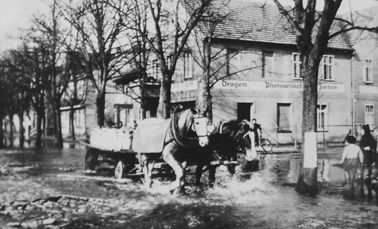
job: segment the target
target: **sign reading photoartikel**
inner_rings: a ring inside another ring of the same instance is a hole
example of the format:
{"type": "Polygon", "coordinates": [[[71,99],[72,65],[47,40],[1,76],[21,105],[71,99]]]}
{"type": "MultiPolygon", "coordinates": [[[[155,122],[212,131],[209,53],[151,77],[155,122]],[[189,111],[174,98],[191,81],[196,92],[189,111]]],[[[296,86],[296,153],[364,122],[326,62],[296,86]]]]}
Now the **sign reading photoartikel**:
{"type": "MultiPolygon", "coordinates": [[[[245,90],[278,90],[299,91],[303,91],[303,83],[299,82],[279,82],[257,81],[245,81],[225,80],[221,80],[214,85],[214,89],[222,89],[245,90]]],[[[317,86],[319,91],[336,92],[344,92],[344,84],[325,84],[323,83],[317,86]]]]}

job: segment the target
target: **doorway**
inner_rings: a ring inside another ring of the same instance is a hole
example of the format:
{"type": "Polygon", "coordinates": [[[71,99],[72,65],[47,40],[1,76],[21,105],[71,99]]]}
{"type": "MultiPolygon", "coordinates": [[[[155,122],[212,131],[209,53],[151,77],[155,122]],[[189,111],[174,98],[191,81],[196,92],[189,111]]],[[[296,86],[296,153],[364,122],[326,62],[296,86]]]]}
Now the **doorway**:
{"type": "Polygon", "coordinates": [[[251,120],[253,117],[254,110],[253,103],[237,103],[237,119],[240,120],[246,120],[251,121],[251,120]]]}

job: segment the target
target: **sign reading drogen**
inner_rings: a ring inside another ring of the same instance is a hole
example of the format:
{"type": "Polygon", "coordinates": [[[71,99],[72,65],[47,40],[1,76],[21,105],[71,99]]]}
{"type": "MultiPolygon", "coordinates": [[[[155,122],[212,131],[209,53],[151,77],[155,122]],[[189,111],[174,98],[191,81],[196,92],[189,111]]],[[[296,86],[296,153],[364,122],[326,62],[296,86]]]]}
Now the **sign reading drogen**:
{"type": "MultiPolygon", "coordinates": [[[[276,90],[299,91],[303,91],[303,82],[278,82],[256,81],[243,81],[225,80],[221,80],[214,85],[214,89],[223,89],[246,90],[276,90]]],[[[345,90],[343,84],[318,84],[318,91],[337,92],[344,92],[345,90]]]]}

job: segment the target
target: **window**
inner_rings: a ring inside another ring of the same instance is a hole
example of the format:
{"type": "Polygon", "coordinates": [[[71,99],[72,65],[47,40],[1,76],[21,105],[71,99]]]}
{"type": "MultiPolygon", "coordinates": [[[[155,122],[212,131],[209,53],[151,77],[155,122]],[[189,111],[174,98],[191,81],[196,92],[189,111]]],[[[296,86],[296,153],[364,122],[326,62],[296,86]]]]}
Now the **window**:
{"type": "Polygon", "coordinates": [[[186,79],[191,79],[192,77],[192,60],[191,56],[189,52],[184,52],[183,55],[183,78],[186,79]]]}
{"type": "Polygon", "coordinates": [[[291,132],[291,121],[290,123],[291,117],[290,119],[291,113],[291,104],[282,103],[278,103],[277,106],[277,119],[278,131],[282,133],[283,132],[291,132]]]}
{"type": "Polygon", "coordinates": [[[328,129],[328,125],[327,114],[328,110],[327,108],[327,104],[318,104],[317,107],[317,131],[327,131],[328,129]]]}
{"type": "Polygon", "coordinates": [[[364,70],[363,75],[363,81],[367,83],[373,83],[373,69],[372,60],[370,59],[365,59],[364,63],[363,72],[364,70]]]}
{"type": "Polygon", "coordinates": [[[156,59],[152,61],[152,77],[156,79],[158,79],[160,74],[160,65],[158,59],[156,59]]]}
{"type": "Polygon", "coordinates": [[[334,62],[334,57],[329,55],[324,55],[320,63],[319,68],[319,79],[330,80],[334,80],[333,66],[334,62]]]}
{"type": "Polygon", "coordinates": [[[296,79],[301,79],[302,77],[302,72],[301,74],[302,68],[302,63],[300,54],[296,53],[293,53],[292,57],[293,59],[293,78],[296,79]]]}
{"type": "Polygon", "coordinates": [[[128,126],[133,126],[134,115],[133,114],[134,110],[133,112],[133,107],[131,106],[129,106],[125,108],[126,112],[126,123],[124,123],[124,125],[126,124],[128,126]]]}
{"type": "Polygon", "coordinates": [[[274,57],[273,52],[269,51],[263,51],[262,56],[262,77],[265,78],[273,77],[274,75],[274,57]]]}
{"type": "Polygon", "coordinates": [[[366,105],[365,108],[365,124],[367,124],[371,127],[375,126],[374,125],[374,106],[372,105],[366,105]]]}

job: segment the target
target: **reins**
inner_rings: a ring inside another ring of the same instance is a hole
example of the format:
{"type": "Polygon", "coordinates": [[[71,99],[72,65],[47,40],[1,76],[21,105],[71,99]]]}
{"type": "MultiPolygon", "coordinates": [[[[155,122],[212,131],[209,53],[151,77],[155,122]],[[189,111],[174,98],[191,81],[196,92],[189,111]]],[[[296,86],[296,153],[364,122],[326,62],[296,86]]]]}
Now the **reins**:
{"type": "MultiPolygon", "coordinates": [[[[175,142],[180,146],[184,148],[190,148],[194,146],[190,144],[187,144],[183,141],[186,139],[190,140],[194,140],[199,139],[197,138],[202,136],[199,136],[190,138],[188,137],[184,138],[183,135],[182,137],[179,131],[178,121],[179,115],[182,112],[174,112],[173,116],[171,120],[171,134],[173,137],[174,142],[175,142]]],[[[188,114],[186,116],[186,120],[188,119],[189,111],[188,114]]],[[[193,117],[192,118],[191,116],[190,121],[193,122],[193,117]]],[[[193,125],[192,122],[191,125],[193,125]]]]}

